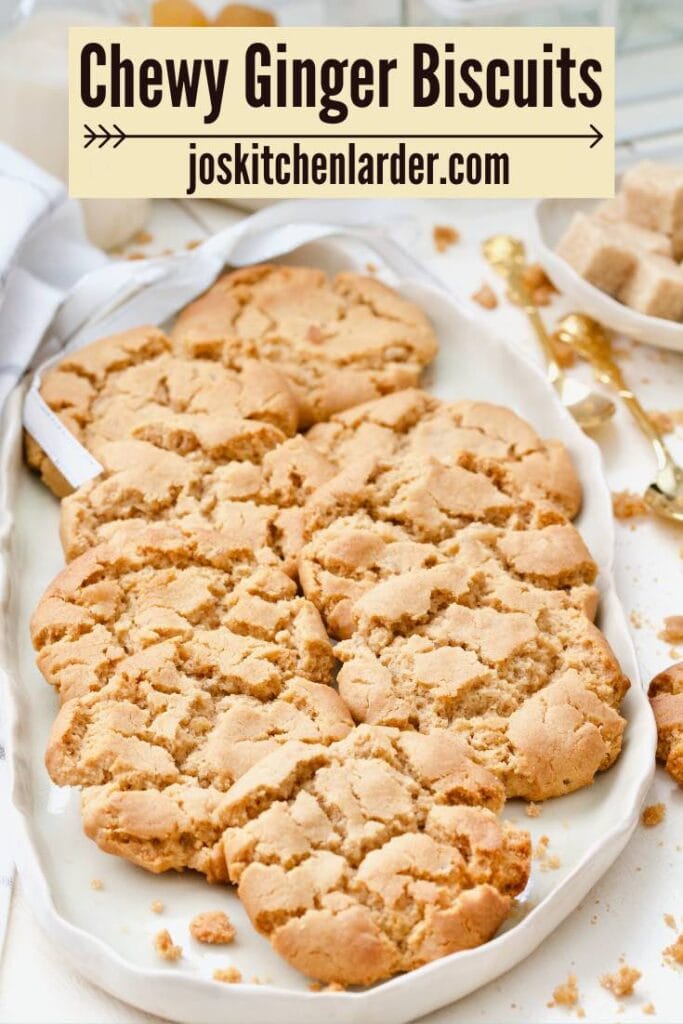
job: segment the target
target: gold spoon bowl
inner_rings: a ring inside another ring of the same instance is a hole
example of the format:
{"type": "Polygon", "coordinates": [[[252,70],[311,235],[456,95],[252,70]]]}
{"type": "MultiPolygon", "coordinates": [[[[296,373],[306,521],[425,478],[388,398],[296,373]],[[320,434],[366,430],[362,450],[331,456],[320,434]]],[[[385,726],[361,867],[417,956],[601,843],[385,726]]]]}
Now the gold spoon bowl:
{"type": "Polygon", "coordinates": [[[653,446],[657,462],[657,471],[654,479],[645,491],[643,498],[650,508],[659,515],[683,524],[683,470],[675,461],[662,436],[629,386],[612,353],[610,340],[602,327],[586,314],[573,313],[564,317],[558,324],[557,333],[558,338],[571,346],[587,361],[591,364],[598,380],[615,388],[641,430],[653,446]]]}
{"type": "Polygon", "coordinates": [[[489,263],[506,281],[510,298],[524,309],[546,358],[548,379],[555,389],[561,401],[584,431],[596,430],[614,415],[615,405],[610,399],[579,381],[567,376],[557,361],[556,354],[530,289],[525,280],[524,273],[527,265],[524,246],[520,239],[503,234],[493,236],[485,241],[482,247],[483,255],[489,263]]]}

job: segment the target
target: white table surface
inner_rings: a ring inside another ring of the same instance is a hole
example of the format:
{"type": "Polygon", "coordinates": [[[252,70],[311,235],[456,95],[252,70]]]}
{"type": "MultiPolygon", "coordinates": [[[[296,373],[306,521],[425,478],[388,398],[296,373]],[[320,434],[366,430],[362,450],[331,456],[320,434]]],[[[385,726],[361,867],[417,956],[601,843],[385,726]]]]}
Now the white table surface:
{"type": "MultiPolygon", "coordinates": [[[[570,971],[576,974],[587,1022],[632,1021],[683,1022],[683,971],[664,964],[661,950],[674,941],[676,933],[664,922],[664,914],[672,914],[683,932],[683,794],[660,768],[647,802],[666,803],[665,823],[649,830],[640,825],[625,852],[579,907],[533,955],[502,978],[452,1006],[424,1018],[424,1024],[546,1022],[576,1019],[576,1011],[548,1006],[555,986],[564,981],[570,971]],[[643,973],[633,996],[619,1001],[599,984],[600,975],[617,969],[620,956],[643,973]],[[642,1007],[653,1002],[657,1016],[644,1015],[642,1007]]],[[[0,1023],[119,1024],[158,1020],[104,994],[80,978],[38,928],[29,911],[19,880],[15,889],[6,945],[0,966],[0,1023]]],[[[683,613],[683,530],[649,518],[617,524],[616,576],[620,595],[631,621],[644,681],[677,657],[657,635],[664,616],[683,613]]],[[[501,296],[501,287],[479,258],[479,242],[490,233],[504,230],[527,236],[531,204],[522,201],[492,202],[426,201],[406,204],[406,214],[414,219],[399,228],[398,236],[465,301],[486,278],[501,296]],[[461,241],[445,254],[436,254],[430,237],[433,224],[451,224],[461,231],[461,241]]],[[[631,343],[624,345],[623,369],[648,408],[661,410],[683,408],[683,356],[631,343]]],[[[648,446],[620,408],[614,421],[598,437],[611,490],[643,490],[654,468],[648,446]]],[[[204,202],[185,205],[157,202],[150,227],[154,239],[143,248],[151,254],[203,236],[198,220],[216,228],[238,216],[234,211],[204,202]]],[[[520,313],[503,301],[493,313],[472,307],[492,329],[505,333],[536,356],[535,343],[520,313]]],[[[545,312],[549,324],[568,308],[558,297],[545,312]]],[[[669,439],[675,455],[683,461],[683,429],[669,439]]],[[[589,380],[586,366],[573,371],[589,380]]]]}

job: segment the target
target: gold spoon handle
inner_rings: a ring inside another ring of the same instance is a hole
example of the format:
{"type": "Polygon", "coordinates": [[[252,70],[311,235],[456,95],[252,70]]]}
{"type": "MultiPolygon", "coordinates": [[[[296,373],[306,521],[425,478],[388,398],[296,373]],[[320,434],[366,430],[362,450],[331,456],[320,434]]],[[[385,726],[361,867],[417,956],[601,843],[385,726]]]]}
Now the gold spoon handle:
{"type": "Polygon", "coordinates": [[[546,360],[549,380],[555,385],[563,378],[564,374],[557,360],[554,347],[544,324],[537,305],[534,301],[532,291],[524,279],[526,264],[524,260],[524,249],[520,240],[497,237],[503,241],[515,247],[503,252],[495,248],[496,238],[490,240],[483,247],[484,255],[492,266],[507,282],[509,297],[523,309],[535,333],[546,360]]]}
{"type": "Polygon", "coordinates": [[[616,390],[644,435],[648,438],[654,448],[659,468],[664,469],[674,465],[674,460],[659,431],[628,384],[620,367],[613,356],[609,339],[599,324],[585,317],[581,318],[571,313],[564,321],[558,332],[559,337],[575,345],[579,352],[593,367],[596,378],[602,383],[613,386],[616,390]],[[576,330],[577,321],[580,329],[576,330]]]}

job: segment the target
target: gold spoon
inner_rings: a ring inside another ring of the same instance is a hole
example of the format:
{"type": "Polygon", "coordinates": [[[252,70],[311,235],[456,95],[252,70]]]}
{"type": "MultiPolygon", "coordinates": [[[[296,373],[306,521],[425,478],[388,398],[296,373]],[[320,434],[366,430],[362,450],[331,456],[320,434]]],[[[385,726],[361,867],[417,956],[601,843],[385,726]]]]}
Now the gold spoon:
{"type": "Polygon", "coordinates": [[[639,426],[654,448],[658,467],[656,476],[643,495],[645,502],[658,514],[672,520],[683,523],[683,469],[677,465],[661,435],[628,385],[612,354],[610,340],[601,326],[587,315],[574,313],[564,317],[558,324],[557,335],[561,340],[573,346],[593,367],[598,380],[615,388],[639,426]]]}
{"type": "Polygon", "coordinates": [[[559,364],[551,341],[546,330],[531,291],[524,279],[524,271],[526,266],[524,244],[519,240],[507,235],[496,235],[485,241],[482,247],[483,254],[491,266],[507,281],[509,297],[523,308],[534,330],[546,358],[548,378],[557,392],[561,401],[584,431],[596,429],[614,415],[615,405],[610,399],[591,389],[581,382],[567,377],[559,364]]]}

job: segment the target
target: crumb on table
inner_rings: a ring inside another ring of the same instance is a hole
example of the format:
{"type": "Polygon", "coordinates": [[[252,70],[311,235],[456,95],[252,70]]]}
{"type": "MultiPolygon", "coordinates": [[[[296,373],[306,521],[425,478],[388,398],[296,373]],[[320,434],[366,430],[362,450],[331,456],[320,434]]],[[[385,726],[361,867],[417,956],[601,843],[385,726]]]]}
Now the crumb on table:
{"type": "Polygon", "coordinates": [[[150,904],[150,908],[154,913],[159,914],[163,912],[165,908],[164,903],[160,900],[155,900],[150,904]]]}
{"type": "Polygon", "coordinates": [[[683,615],[668,616],[664,620],[664,627],[658,636],[667,643],[677,644],[683,642],[683,615]]]}
{"type": "Polygon", "coordinates": [[[658,825],[664,820],[666,813],[666,807],[664,803],[656,803],[645,807],[642,813],[641,818],[642,824],[647,827],[653,827],[658,825]]]}
{"type": "Polygon", "coordinates": [[[242,982],[242,977],[241,972],[233,966],[215,969],[213,973],[213,979],[220,982],[232,984],[242,982]]]}
{"type": "Polygon", "coordinates": [[[558,985],[552,992],[553,1000],[547,1004],[549,1008],[556,1006],[574,1007],[577,1003],[579,998],[579,992],[576,975],[570,972],[565,983],[558,985]]]}
{"type": "Polygon", "coordinates": [[[210,944],[227,944],[233,941],[235,934],[235,929],[228,917],[223,911],[215,910],[200,913],[195,916],[190,923],[189,930],[193,938],[200,942],[210,944]]]}
{"type": "Polygon", "coordinates": [[[673,930],[677,929],[676,928],[676,923],[674,915],[670,913],[665,913],[663,916],[664,923],[673,930]]]}
{"type": "Polygon", "coordinates": [[[104,889],[104,884],[102,880],[98,878],[93,878],[90,883],[90,889],[97,891],[104,889]]]}
{"type": "Polygon", "coordinates": [[[618,998],[632,995],[634,991],[634,987],[638,980],[642,977],[642,973],[638,969],[622,964],[617,971],[611,974],[605,974],[600,977],[600,984],[618,998]]]}
{"type": "Polygon", "coordinates": [[[157,953],[161,958],[170,962],[177,961],[182,955],[182,947],[174,944],[168,930],[164,929],[157,933],[154,940],[154,945],[157,953]]]}
{"type": "Polygon", "coordinates": [[[683,965],[683,931],[677,938],[675,942],[663,950],[663,955],[666,962],[671,965],[683,965]]]}
{"type": "Polygon", "coordinates": [[[654,1015],[656,1012],[654,1004],[652,1002],[648,1002],[641,1007],[641,1013],[648,1015],[654,1015]]]}
{"type": "Polygon", "coordinates": [[[199,247],[202,243],[202,239],[194,239],[187,242],[185,246],[186,250],[191,251],[199,247]]]}
{"type": "Polygon", "coordinates": [[[132,240],[135,244],[140,246],[150,244],[153,240],[153,235],[146,230],[142,229],[135,233],[132,240]]]}
{"type": "Polygon", "coordinates": [[[458,242],[460,238],[460,233],[452,225],[446,225],[440,224],[434,226],[432,234],[434,246],[438,253],[442,253],[458,242]]]}
{"type": "Polygon", "coordinates": [[[496,308],[498,304],[498,300],[496,294],[488,283],[483,283],[479,289],[472,294],[471,298],[481,306],[486,309],[491,310],[496,308]]]}
{"type": "Polygon", "coordinates": [[[525,812],[527,816],[531,818],[535,818],[539,817],[541,813],[541,809],[537,803],[531,802],[526,805],[525,812]]]}
{"type": "Polygon", "coordinates": [[[612,494],[613,511],[616,518],[621,519],[627,519],[648,514],[648,507],[641,496],[627,490],[612,494]]]}

